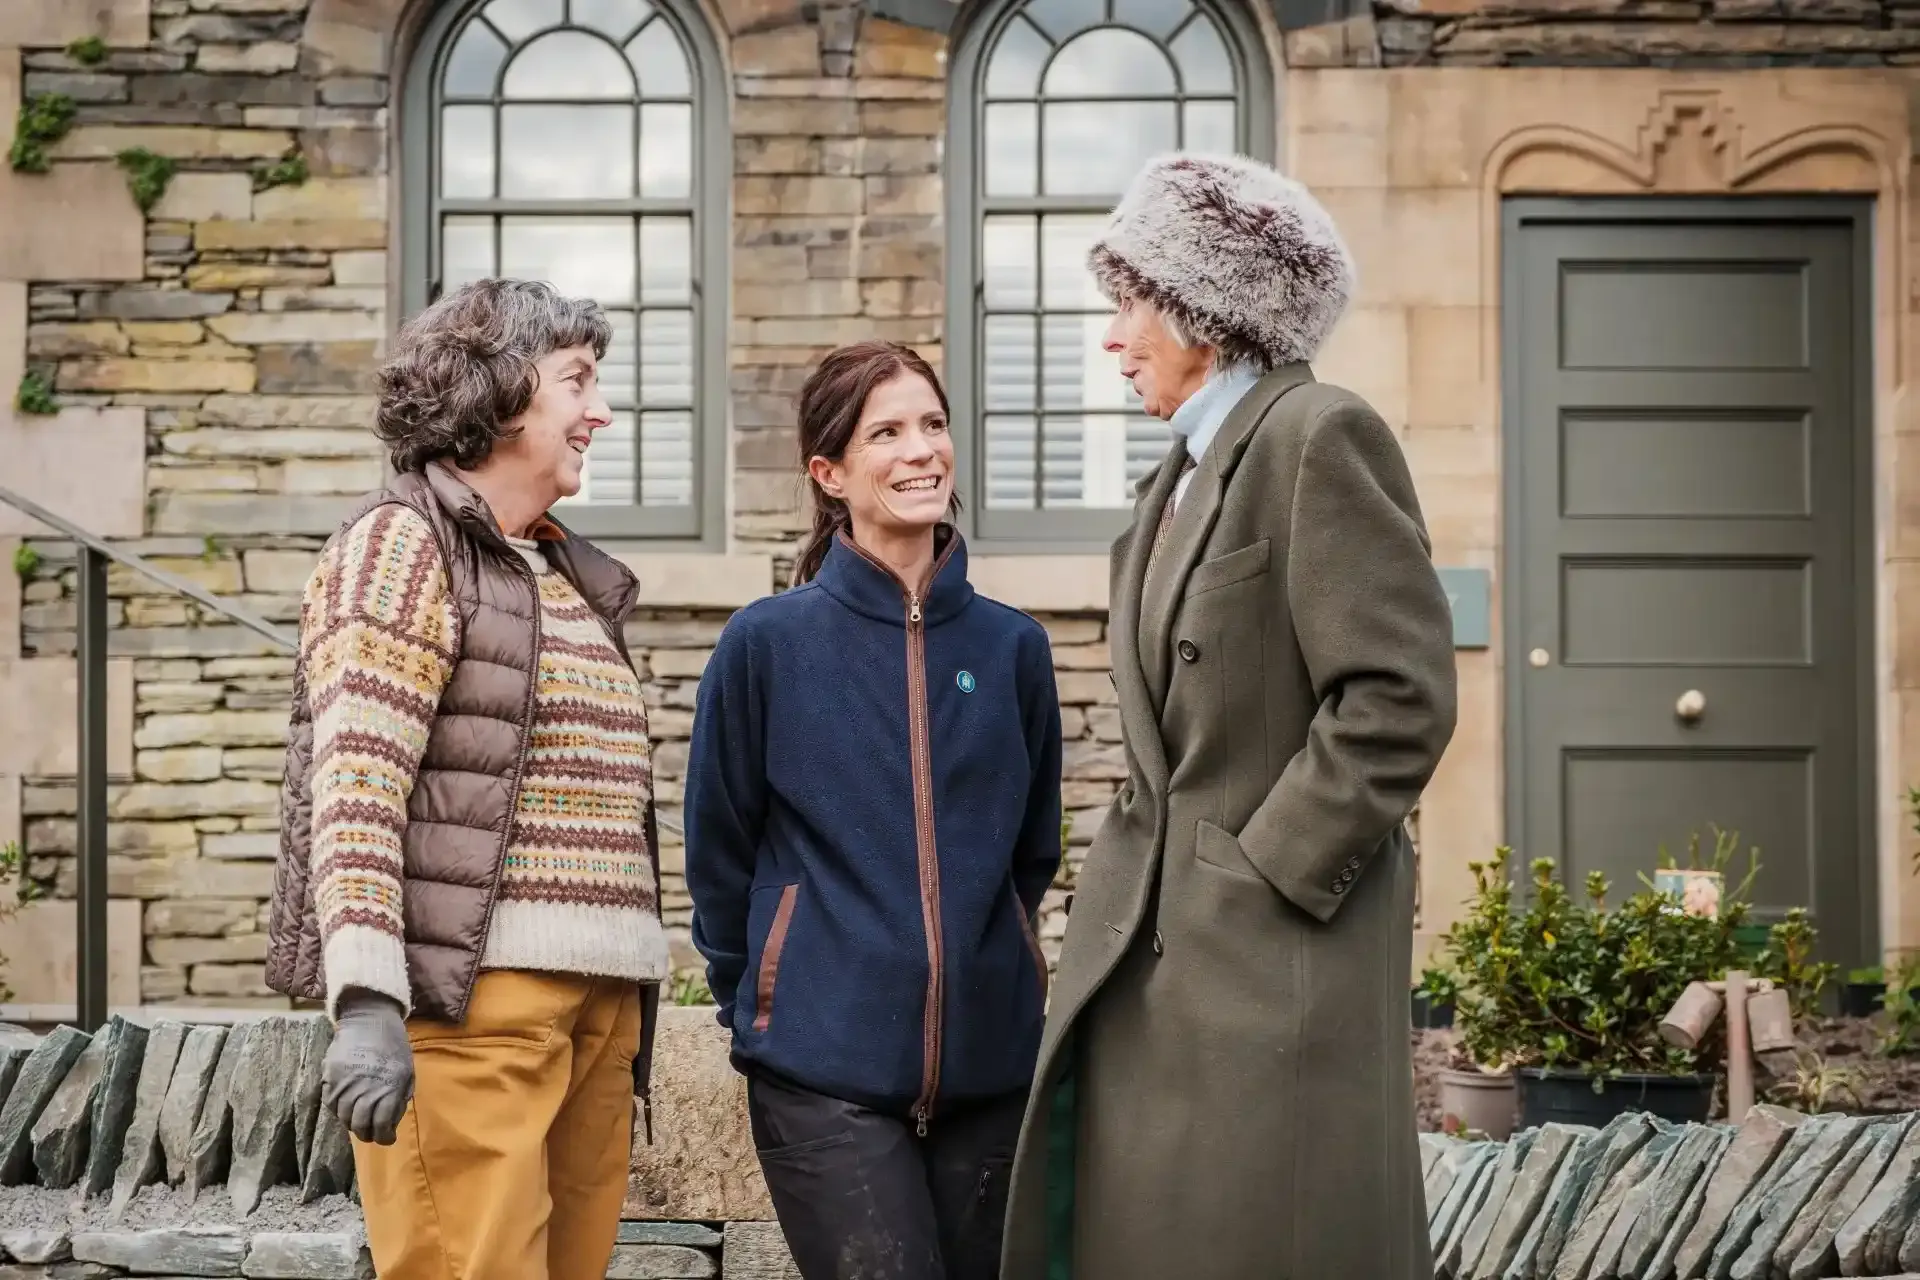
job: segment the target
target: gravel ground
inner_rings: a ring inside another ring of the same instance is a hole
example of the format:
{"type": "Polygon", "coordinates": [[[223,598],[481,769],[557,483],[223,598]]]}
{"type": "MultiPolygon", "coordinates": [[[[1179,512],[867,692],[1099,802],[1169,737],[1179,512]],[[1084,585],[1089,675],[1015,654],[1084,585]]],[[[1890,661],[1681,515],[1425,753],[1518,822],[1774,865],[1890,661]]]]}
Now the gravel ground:
{"type": "Polygon", "coordinates": [[[73,1193],[28,1186],[0,1188],[0,1222],[10,1227],[64,1227],[70,1230],[137,1230],[162,1227],[232,1225],[247,1232],[278,1231],[341,1231],[359,1227],[359,1207],[345,1196],[328,1196],[305,1206],[299,1203],[299,1189],[288,1186],[271,1188],[251,1216],[238,1218],[223,1189],[208,1189],[190,1202],[179,1189],[150,1185],[133,1197],[119,1214],[113,1213],[107,1196],[80,1200],[73,1193]]]}

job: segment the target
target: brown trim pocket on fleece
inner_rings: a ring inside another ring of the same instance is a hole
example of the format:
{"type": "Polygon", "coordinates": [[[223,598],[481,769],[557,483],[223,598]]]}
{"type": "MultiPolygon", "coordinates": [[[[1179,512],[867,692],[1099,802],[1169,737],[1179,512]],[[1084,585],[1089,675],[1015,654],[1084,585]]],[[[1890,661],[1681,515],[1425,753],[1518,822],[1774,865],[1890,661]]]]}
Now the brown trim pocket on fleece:
{"type": "Polygon", "coordinates": [[[779,964],[789,928],[799,885],[795,882],[783,888],[761,957],[756,978],[756,1014],[753,1027],[756,1032],[765,1032],[769,1027],[779,964]]]}
{"type": "Polygon", "coordinates": [[[1049,985],[1049,976],[1046,958],[1016,888],[1012,888],[1014,908],[1020,929],[1037,969],[1041,997],[1044,1005],[1049,985]]]}

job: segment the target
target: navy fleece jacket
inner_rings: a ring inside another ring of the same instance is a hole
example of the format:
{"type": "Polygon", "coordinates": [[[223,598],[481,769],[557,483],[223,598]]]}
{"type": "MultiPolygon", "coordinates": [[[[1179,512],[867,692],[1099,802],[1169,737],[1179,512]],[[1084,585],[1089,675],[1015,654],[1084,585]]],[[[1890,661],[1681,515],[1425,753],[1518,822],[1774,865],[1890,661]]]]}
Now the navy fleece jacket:
{"type": "Polygon", "coordinates": [[[694,905],[693,941],[709,962],[708,980],[741,1070],[758,1063],[816,1092],[900,1115],[938,1114],[943,1101],[1009,1093],[1029,1087],[1043,1021],[1046,972],[1031,925],[1060,859],[1061,724],[1048,636],[1035,620],[972,591],[961,538],[945,526],[925,599],[843,537],[835,541],[814,581],[748,606],[731,617],[700,682],[686,783],[686,877],[694,905]]]}

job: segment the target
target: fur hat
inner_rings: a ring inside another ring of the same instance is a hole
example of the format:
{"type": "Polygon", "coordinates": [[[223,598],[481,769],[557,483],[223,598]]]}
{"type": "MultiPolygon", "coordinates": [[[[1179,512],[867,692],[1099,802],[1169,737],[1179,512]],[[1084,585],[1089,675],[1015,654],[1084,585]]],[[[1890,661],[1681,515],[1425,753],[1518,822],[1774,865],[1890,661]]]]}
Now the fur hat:
{"type": "Polygon", "coordinates": [[[1217,348],[1226,359],[1274,366],[1313,358],[1347,306],[1355,285],[1354,264],[1329,215],[1304,186],[1269,167],[1244,157],[1174,154],[1153,158],[1130,185],[1089,254],[1089,265],[1104,292],[1117,305],[1127,297],[1144,301],[1179,319],[1196,340],[1217,348]]]}

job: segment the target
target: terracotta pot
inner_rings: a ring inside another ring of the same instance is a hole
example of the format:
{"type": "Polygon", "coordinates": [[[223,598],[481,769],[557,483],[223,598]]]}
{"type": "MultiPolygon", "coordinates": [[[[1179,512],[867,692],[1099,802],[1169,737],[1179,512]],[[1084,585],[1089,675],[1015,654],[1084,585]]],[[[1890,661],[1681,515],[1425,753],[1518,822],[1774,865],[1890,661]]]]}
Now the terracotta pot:
{"type": "Polygon", "coordinates": [[[1511,1072],[1492,1074],[1476,1071],[1442,1070],[1438,1076],[1443,1128],[1455,1131],[1473,1130],[1499,1142],[1508,1139],[1515,1128],[1518,1104],[1516,1078],[1511,1072]]]}

